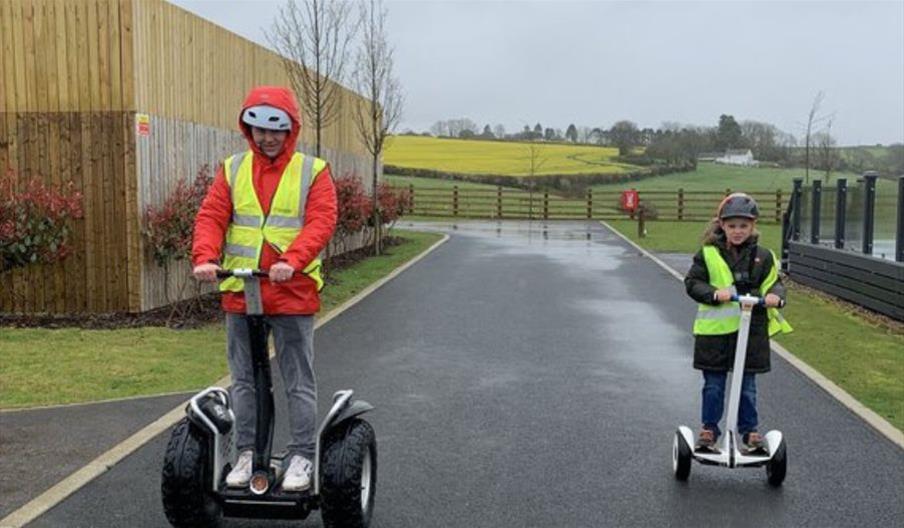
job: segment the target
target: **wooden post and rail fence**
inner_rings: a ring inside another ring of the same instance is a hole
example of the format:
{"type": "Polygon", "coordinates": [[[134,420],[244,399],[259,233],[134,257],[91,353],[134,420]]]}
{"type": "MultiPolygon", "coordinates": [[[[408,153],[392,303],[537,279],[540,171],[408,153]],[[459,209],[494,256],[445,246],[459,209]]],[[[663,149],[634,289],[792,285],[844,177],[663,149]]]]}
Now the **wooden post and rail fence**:
{"type": "MultiPolygon", "coordinates": [[[[565,220],[635,218],[632,213],[621,208],[621,190],[604,191],[589,189],[581,196],[566,197],[550,194],[548,190],[534,191],[503,187],[489,188],[469,188],[456,185],[451,187],[423,187],[410,185],[395,188],[407,191],[410,197],[408,215],[455,218],[565,220]]],[[[646,220],[691,221],[703,221],[711,219],[720,199],[733,191],[692,191],[678,189],[666,191],[639,191],[640,203],[646,220]]],[[[791,195],[779,189],[773,192],[749,192],[760,204],[760,223],[781,223],[782,214],[791,195]]]]}

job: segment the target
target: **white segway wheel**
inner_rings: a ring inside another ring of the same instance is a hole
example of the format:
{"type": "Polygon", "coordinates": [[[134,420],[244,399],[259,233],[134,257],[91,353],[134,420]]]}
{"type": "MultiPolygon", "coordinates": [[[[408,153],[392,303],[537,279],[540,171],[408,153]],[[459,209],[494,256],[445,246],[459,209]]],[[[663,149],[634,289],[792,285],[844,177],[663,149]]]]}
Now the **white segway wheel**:
{"type": "Polygon", "coordinates": [[[692,454],[690,446],[689,447],[680,431],[676,431],[673,443],[673,469],[676,479],[680,481],[687,481],[691,470],[692,454]]]}
{"type": "Polygon", "coordinates": [[[771,459],[766,465],[767,479],[769,484],[774,487],[780,487],[785,479],[787,470],[787,451],[785,442],[782,440],[771,459]]]}
{"type": "Polygon", "coordinates": [[[325,528],[366,528],[370,525],[374,504],[377,475],[377,455],[375,433],[369,422],[356,418],[340,426],[337,431],[331,432],[322,456],[321,496],[322,518],[325,528]]]}

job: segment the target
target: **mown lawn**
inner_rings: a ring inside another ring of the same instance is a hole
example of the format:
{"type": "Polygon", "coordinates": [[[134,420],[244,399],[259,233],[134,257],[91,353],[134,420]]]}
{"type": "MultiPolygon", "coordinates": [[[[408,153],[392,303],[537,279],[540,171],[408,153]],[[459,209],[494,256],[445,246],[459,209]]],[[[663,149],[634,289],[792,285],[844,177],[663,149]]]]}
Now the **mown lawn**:
{"type": "MultiPolygon", "coordinates": [[[[643,247],[658,252],[695,253],[700,247],[703,234],[707,224],[703,222],[688,222],[646,221],[645,226],[647,234],[643,239],[638,236],[637,220],[607,220],[607,223],[643,247]]],[[[777,224],[758,223],[757,228],[760,233],[760,245],[769,248],[778,254],[780,252],[781,226],[777,224]]]]}
{"type": "MultiPolygon", "coordinates": [[[[898,428],[904,431],[904,332],[890,329],[862,316],[845,303],[840,303],[789,282],[788,306],[783,311],[795,330],[792,334],[780,336],[776,339],[799,358],[820,372],[898,428]]],[[[675,223],[663,222],[648,222],[648,237],[638,238],[636,222],[624,221],[609,221],[607,223],[643,247],[656,252],[673,252],[692,253],[699,249],[701,236],[705,224],[698,222],[675,223]]],[[[779,253],[780,226],[760,224],[759,228],[763,236],[763,244],[779,253]]]]}
{"type": "MultiPolygon", "coordinates": [[[[81,402],[194,390],[207,386],[228,373],[225,357],[225,332],[222,325],[216,324],[201,329],[175,330],[163,328],[147,328],[112,330],[0,328],[0,408],[11,408],[81,402]]],[[[409,241],[403,245],[390,248],[387,255],[368,259],[334,273],[336,282],[324,289],[322,314],[326,313],[421,252],[440,238],[437,234],[405,231],[396,234],[409,241]]]]}
{"type": "Polygon", "coordinates": [[[468,174],[486,174],[524,176],[530,175],[531,156],[530,146],[537,147],[534,175],[557,174],[614,174],[642,170],[639,167],[614,161],[618,153],[616,148],[598,146],[449,139],[413,136],[394,136],[386,149],[384,161],[387,165],[468,174]]]}

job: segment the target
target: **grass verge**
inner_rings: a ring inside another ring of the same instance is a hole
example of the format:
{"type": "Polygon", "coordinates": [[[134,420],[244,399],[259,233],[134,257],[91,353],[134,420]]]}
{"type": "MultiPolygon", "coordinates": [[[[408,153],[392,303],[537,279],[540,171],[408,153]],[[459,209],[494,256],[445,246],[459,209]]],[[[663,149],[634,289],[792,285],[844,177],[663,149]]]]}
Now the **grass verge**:
{"type": "MultiPolygon", "coordinates": [[[[789,282],[789,302],[783,313],[795,329],[793,333],[777,337],[778,341],[796,356],[824,375],[900,430],[904,430],[904,357],[904,334],[897,325],[885,325],[864,316],[853,306],[789,282]]],[[[692,253],[698,249],[703,223],[653,223],[646,238],[637,238],[636,222],[624,221],[609,221],[610,225],[646,249],[656,252],[677,252],[692,253]]],[[[779,234],[770,234],[768,229],[776,226],[760,226],[766,240],[765,245],[777,251],[779,234]]]]}
{"type": "MultiPolygon", "coordinates": [[[[646,221],[645,225],[647,233],[644,238],[638,238],[637,220],[607,220],[606,222],[636,243],[649,250],[659,252],[694,253],[700,249],[702,235],[706,226],[705,222],[646,221]]],[[[780,249],[781,233],[781,226],[776,224],[758,224],[757,228],[760,233],[760,244],[778,253],[780,249]]]]}
{"type": "MultiPolygon", "coordinates": [[[[197,329],[175,330],[154,327],[111,330],[4,328],[0,332],[0,409],[72,403],[196,390],[216,381],[228,372],[224,353],[225,331],[219,323],[197,329]]],[[[423,251],[439,239],[442,235],[406,231],[397,233],[407,243],[390,248],[389,254],[367,259],[334,273],[336,282],[323,291],[321,313],[326,313],[423,251]]]]}

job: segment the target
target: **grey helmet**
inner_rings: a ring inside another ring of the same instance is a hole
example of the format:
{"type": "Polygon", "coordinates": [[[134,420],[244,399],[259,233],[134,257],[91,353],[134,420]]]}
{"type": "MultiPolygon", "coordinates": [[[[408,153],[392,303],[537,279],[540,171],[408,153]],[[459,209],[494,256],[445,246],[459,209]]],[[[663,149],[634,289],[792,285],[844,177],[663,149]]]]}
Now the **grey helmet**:
{"type": "Polygon", "coordinates": [[[242,122],[251,126],[265,129],[281,131],[290,131],[292,126],[290,117],[286,112],[278,108],[267,105],[258,105],[247,108],[242,114],[242,122]]]}
{"type": "Polygon", "coordinates": [[[719,219],[734,218],[740,217],[752,219],[757,219],[759,215],[758,205],[754,199],[745,193],[734,193],[724,199],[720,208],[719,215],[719,219]]]}

